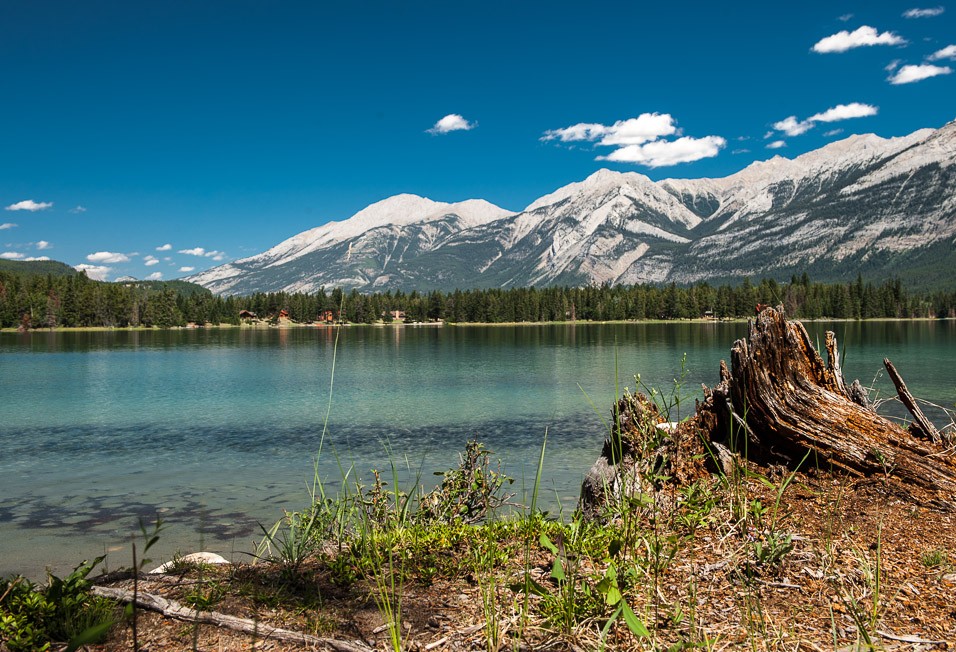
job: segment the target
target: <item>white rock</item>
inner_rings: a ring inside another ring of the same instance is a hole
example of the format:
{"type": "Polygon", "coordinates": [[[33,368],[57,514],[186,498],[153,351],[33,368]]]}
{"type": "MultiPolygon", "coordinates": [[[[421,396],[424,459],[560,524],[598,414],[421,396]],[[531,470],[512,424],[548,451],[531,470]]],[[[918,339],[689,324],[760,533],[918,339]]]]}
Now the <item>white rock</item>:
{"type": "Polygon", "coordinates": [[[164,574],[170,572],[178,563],[183,562],[210,564],[229,564],[230,562],[218,554],[209,552],[199,552],[188,554],[175,560],[169,561],[150,571],[150,574],[164,574]]]}

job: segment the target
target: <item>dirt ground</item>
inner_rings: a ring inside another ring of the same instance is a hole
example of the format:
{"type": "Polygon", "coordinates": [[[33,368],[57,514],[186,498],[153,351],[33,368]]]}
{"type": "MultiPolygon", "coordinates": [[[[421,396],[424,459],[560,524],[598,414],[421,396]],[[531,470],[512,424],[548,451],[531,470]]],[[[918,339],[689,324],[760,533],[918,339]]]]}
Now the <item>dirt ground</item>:
{"type": "MultiPolygon", "coordinates": [[[[891,484],[882,479],[853,480],[827,473],[797,474],[782,496],[774,527],[790,536],[793,547],[775,563],[757,564],[752,543],[766,536],[731,518],[725,506],[735,498],[724,494],[706,523],[684,536],[672,559],[651,584],[646,579],[626,595],[652,636],[636,637],[620,621],[610,628],[605,642],[607,649],[808,650],[956,650],[956,515],[928,509],[898,497],[891,484]]],[[[140,650],[345,650],[390,649],[387,629],[368,581],[359,579],[345,587],[332,582],[325,562],[314,561],[302,568],[294,582],[282,579],[280,570],[269,564],[194,568],[180,575],[152,576],[140,581],[139,590],[179,601],[202,600],[210,611],[252,619],[260,629],[256,634],[239,633],[210,624],[195,624],[140,611],[138,633],[140,650]],[[269,627],[279,627],[325,639],[306,643],[283,642],[264,636],[269,627]]],[[[478,578],[465,572],[455,577],[410,578],[404,583],[401,608],[403,650],[470,650],[491,648],[478,578]]],[[[597,650],[604,621],[585,618],[572,629],[561,629],[541,616],[534,596],[523,628],[520,594],[508,589],[509,580],[520,578],[526,563],[522,557],[500,571],[497,616],[500,649],[545,650],[597,650]]],[[[536,545],[530,564],[532,575],[543,585],[558,590],[550,576],[554,556],[536,545]]],[[[114,627],[106,644],[87,647],[92,652],[133,650],[132,631],[128,623],[114,627]]],[[[746,478],[736,490],[768,507],[776,502],[776,492],[764,483],[746,478]]],[[[581,591],[593,590],[595,574],[587,572],[600,561],[583,560],[581,591]]],[[[130,579],[112,583],[116,587],[131,588],[130,579]]],[[[775,470],[760,469],[769,478],[775,470]]]]}

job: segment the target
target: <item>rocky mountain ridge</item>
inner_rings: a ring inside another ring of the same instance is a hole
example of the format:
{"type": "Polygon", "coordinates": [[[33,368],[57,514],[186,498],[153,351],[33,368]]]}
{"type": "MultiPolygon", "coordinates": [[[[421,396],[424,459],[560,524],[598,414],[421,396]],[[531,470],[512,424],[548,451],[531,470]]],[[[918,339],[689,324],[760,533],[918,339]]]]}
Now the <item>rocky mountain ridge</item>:
{"type": "Polygon", "coordinates": [[[387,198],[340,222],[332,222],[298,234],[264,252],[186,278],[223,295],[260,291],[311,291],[335,286],[363,291],[592,284],[609,283],[725,281],[748,276],[786,276],[807,271],[820,280],[854,279],[859,272],[869,277],[911,276],[916,283],[931,266],[949,265],[944,275],[956,279],[956,214],[956,121],[936,130],[924,129],[903,137],[885,139],[872,134],[852,136],[791,159],[778,156],[754,163],[729,177],[714,179],[666,179],[656,182],[637,172],[621,173],[603,169],[540,198],[516,214],[479,199],[447,204],[408,194],[387,198]]]}

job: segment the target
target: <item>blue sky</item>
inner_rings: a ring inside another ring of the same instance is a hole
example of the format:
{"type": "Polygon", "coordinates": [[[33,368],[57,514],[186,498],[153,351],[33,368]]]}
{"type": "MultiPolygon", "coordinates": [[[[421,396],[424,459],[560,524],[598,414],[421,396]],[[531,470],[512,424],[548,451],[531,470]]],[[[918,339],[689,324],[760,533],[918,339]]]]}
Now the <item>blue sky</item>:
{"type": "Polygon", "coordinates": [[[1,3],[0,87],[0,256],[10,259],[50,258],[88,267],[92,276],[172,279],[269,248],[287,237],[330,220],[345,219],[371,202],[405,191],[448,202],[480,197],[512,210],[603,167],[661,178],[723,176],[776,154],[792,157],[855,133],[899,136],[956,119],[956,8],[931,2],[672,3],[606,2],[375,2],[185,1],[9,0],[1,3]]]}

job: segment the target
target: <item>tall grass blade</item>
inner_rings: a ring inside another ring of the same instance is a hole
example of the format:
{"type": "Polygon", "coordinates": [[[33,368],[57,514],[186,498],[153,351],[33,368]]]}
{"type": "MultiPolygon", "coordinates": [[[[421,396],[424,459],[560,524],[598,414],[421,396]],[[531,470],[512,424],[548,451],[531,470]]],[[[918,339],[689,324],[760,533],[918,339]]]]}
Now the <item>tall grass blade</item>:
{"type": "Polygon", "coordinates": [[[533,488],[530,507],[531,517],[537,513],[537,502],[543,471],[544,461],[546,448],[548,437],[548,429],[546,426],[539,455],[538,465],[537,466],[533,488]]]}

